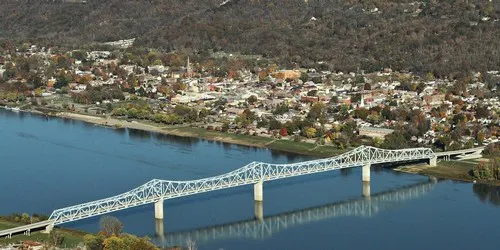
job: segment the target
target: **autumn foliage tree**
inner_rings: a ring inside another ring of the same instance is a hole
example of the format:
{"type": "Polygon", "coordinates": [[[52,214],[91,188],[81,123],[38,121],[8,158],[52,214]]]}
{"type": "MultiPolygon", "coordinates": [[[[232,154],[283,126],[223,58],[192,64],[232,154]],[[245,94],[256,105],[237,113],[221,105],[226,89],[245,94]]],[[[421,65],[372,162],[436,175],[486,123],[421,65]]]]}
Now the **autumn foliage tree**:
{"type": "Polygon", "coordinates": [[[287,128],[285,127],[284,127],[280,129],[280,135],[283,136],[287,136],[288,134],[287,128]]]}

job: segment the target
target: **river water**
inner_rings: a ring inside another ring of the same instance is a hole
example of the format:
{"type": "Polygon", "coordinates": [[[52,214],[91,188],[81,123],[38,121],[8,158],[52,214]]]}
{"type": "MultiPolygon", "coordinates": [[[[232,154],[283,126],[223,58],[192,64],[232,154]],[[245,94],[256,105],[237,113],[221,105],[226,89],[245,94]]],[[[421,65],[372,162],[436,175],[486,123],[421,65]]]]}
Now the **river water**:
{"type": "MultiPolygon", "coordinates": [[[[371,197],[363,198],[360,169],[322,173],[264,183],[264,203],[254,205],[252,185],[164,201],[164,221],[155,221],[153,204],[112,213],[124,223],[126,232],[151,238],[156,244],[165,246],[194,244],[199,249],[500,249],[500,238],[498,232],[500,205],[500,190],[496,187],[442,180],[435,182],[426,177],[399,173],[389,169],[373,168],[371,183],[371,197]],[[263,217],[255,218],[255,211],[263,211],[263,217]]],[[[19,212],[50,214],[53,210],[122,193],[153,179],[188,180],[218,175],[243,166],[252,161],[279,163],[303,161],[312,158],[268,150],[195,139],[162,135],[127,129],[114,130],[81,122],[0,110],[0,214],[19,212]]],[[[99,217],[70,223],[63,226],[93,232],[99,231],[99,217]]]]}

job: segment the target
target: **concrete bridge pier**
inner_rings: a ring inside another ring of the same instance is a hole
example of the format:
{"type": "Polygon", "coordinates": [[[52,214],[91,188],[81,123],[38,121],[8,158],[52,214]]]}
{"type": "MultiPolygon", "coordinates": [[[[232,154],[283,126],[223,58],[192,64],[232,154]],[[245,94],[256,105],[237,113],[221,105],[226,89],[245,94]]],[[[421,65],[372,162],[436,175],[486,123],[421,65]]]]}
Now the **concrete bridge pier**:
{"type": "Polygon", "coordinates": [[[436,167],[437,165],[437,156],[436,156],[432,158],[429,158],[429,165],[432,167],[436,167]]]}
{"type": "Polygon", "coordinates": [[[45,227],[47,228],[45,228],[44,233],[48,234],[51,233],[52,229],[53,231],[54,225],[52,224],[49,225],[45,227]]]}
{"type": "Polygon", "coordinates": [[[159,199],[161,200],[156,201],[154,205],[155,207],[155,219],[160,219],[161,221],[164,217],[163,210],[163,199],[159,199]]]}
{"type": "Polygon", "coordinates": [[[370,188],[370,180],[371,182],[370,172],[371,164],[366,164],[362,166],[362,186],[363,196],[366,197],[370,197],[371,193],[370,188]]]}
{"type": "Polygon", "coordinates": [[[155,219],[155,231],[157,239],[159,239],[159,241],[163,243],[165,239],[164,228],[164,220],[162,219],[155,219]]]}
{"type": "Polygon", "coordinates": [[[258,201],[262,202],[263,200],[263,182],[261,181],[255,184],[254,185],[254,201],[258,201]]]}
{"type": "Polygon", "coordinates": [[[256,220],[262,221],[264,217],[263,214],[263,202],[261,201],[254,201],[254,215],[256,220]]]}
{"type": "Polygon", "coordinates": [[[365,182],[370,182],[370,172],[371,164],[366,164],[362,166],[362,181],[365,182]]]}
{"type": "Polygon", "coordinates": [[[363,197],[366,197],[367,198],[371,196],[371,189],[370,182],[363,181],[362,183],[362,187],[363,197]]]}

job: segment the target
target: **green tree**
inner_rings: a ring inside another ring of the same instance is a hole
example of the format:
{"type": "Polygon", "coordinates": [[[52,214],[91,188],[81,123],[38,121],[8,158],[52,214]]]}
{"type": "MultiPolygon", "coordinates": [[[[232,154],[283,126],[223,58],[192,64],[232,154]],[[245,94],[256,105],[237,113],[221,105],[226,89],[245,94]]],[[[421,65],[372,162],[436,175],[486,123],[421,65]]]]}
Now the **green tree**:
{"type": "Polygon", "coordinates": [[[255,104],[258,100],[256,96],[255,95],[251,95],[251,96],[247,98],[247,100],[248,104],[252,105],[255,104]]]}
{"type": "Polygon", "coordinates": [[[125,250],[129,249],[129,248],[125,243],[123,239],[116,236],[112,236],[104,240],[104,250],[125,250]]]}
{"type": "Polygon", "coordinates": [[[282,115],[288,112],[289,111],[289,107],[286,104],[282,103],[280,104],[278,104],[273,112],[274,115],[282,115]]]}
{"type": "Polygon", "coordinates": [[[492,164],[489,164],[483,161],[481,161],[476,165],[474,166],[472,171],[473,175],[474,178],[482,180],[489,180],[494,179],[493,176],[493,168],[492,164]]]}
{"type": "Polygon", "coordinates": [[[354,111],[356,117],[363,120],[367,120],[366,119],[369,114],[369,111],[367,109],[363,108],[359,108],[355,110],[355,113],[354,111]]]}
{"type": "Polygon", "coordinates": [[[386,106],[382,109],[381,113],[382,117],[383,117],[388,120],[394,120],[395,118],[394,114],[393,113],[390,108],[390,106],[386,106]]]}
{"type": "Polygon", "coordinates": [[[224,122],[221,128],[222,133],[223,132],[227,132],[229,129],[229,123],[228,122],[224,122]]]}
{"type": "Polygon", "coordinates": [[[391,149],[402,149],[407,147],[407,141],[408,141],[403,135],[401,132],[396,131],[392,133],[385,136],[385,139],[381,146],[384,148],[391,149]]]}
{"type": "Polygon", "coordinates": [[[129,235],[125,235],[125,236],[121,238],[124,240],[125,244],[128,248],[130,250],[154,250],[159,249],[153,245],[149,240],[148,238],[144,237],[145,238],[140,238],[135,236],[129,235]]]}
{"type": "Polygon", "coordinates": [[[322,117],[326,116],[325,115],[325,104],[324,104],[321,102],[317,102],[313,104],[307,116],[311,121],[316,121],[322,117]]]}
{"type": "Polygon", "coordinates": [[[104,246],[104,237],[102,236],[97,236],[89,234],[84,236],[83,241],[84,245],[90,250],[102,250],[104,246]]]}
{"type": "Polygon", "coordinates": [[[300,78],[299,79],[303,81],[301,82],[305,82],[304,83],[308,81],[309,79],[309,77],[307,73],[305,72],[301,72],[300,78]]]}
{"type": "Polygon", "coordinates": [[[272,130],[276,130],[281,129],[282,125],[280,122],[275,119],[271,119],[269,123],[269,129],[272,130]]]}

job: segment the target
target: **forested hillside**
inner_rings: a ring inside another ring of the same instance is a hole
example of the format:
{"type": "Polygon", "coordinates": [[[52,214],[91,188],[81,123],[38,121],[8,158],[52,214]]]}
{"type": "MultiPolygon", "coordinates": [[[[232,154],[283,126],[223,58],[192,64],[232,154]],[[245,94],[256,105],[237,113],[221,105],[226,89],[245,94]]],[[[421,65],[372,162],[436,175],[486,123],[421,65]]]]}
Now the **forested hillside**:
{"type": "Polygon", "coordinates": [[[197,51],[212,49],[276,57],[284,61],[307,66],[319,61],[328,62],[332,70],[354,70],[358,69],[373,70],[388,67],[398,70],[408,70],[416,72],[432,72],[437,76],[450,75],[471,70],[482,71],[500,68],[500,1],[478,0],[424,0],[419,2],[407,0],[178,0],[86,0],[85,4],[77,0],[2,0],[0,11],[0,38],[28,40],[58,45],[75,46],[94,41],[100,42],[137,37],[137,44],[167,50],[191,48],[197,51]]]}

